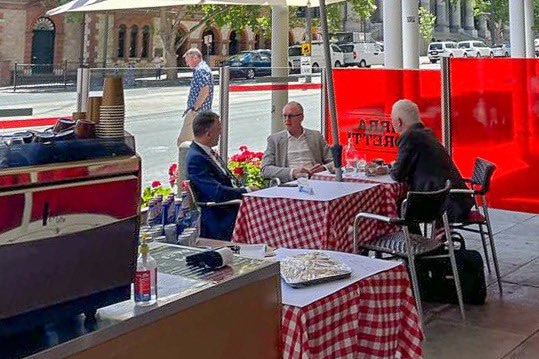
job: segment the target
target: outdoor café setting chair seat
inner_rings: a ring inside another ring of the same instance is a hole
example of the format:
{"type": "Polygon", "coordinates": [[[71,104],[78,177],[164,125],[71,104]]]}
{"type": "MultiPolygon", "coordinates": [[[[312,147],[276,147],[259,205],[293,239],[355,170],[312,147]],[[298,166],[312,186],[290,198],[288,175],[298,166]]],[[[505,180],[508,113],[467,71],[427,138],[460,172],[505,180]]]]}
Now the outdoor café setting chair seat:
{"type": "Polygon", "coordinates": [[[486,196],[490,188],[490,182],[493,174],[496,168],[494,164],[481,158],[476,158],[474,166],[473,174],[471,179],[464,179],[470,188],[468,189],[454,189],[449,192],[453,194],[467,194],[474,198],[475,203],[474,207],[466,218],[449,224],[452,230],[459,230],[476,233],[480,234],[486,263],[489,274],[491,269],[486,238],[488,237],[499,290],[501,296],[503,293],[495,244],[488,208],[486,196]]]}
{"type": "MultiPolygon", "coordinates": [[[[361,248],[377,252],[384,252],[396,256],[406,258],[407,256],[407,242],[403,231],[399,231],[379,238],[366,244],[362,244],[361,248]]],[[[437,249],[444,245],[444,241],[437,239],[433,240],[416,234],[409,234],[410,240],[410,251],[414,257],[416,256],[428,253],[437,249]]],[[[366,216],[362,218],[370,218],[366,216]]]]}
{"type": "Polygon", "coordinates": [[[461,286],[455,258],[453,242],[445,238],[451,238],[449,225],[446,210],[451,186],[450,181],[446,181],[445,188],[436,191],[420,192],[409,191],[401,206],[401,218],[394,218],[371,213],[361,212],[355,216],[353,231],[353,241],[354,251],[363,250],[369,250],[403,258],[408,266],[411,278],[414,295],[419,315],[423,324],[423,314],[415,263],[416,257],[420,256],[428,258],[429,253],[447,244],[448,254],[437,254],[432,257],[449,257],[462,319],[465,319],[464,307],[461,286]],[[358,243],[359,221],[365,219],[375,220],[399,226],[398,232],[364,243],[358,243]],[[409,227],[427,223],[432,225],[433,229],[430,237],[410,233],[409,227]],[[435,230],[436,222],[443,223],[445,236],[439,236],[435,230]]]}

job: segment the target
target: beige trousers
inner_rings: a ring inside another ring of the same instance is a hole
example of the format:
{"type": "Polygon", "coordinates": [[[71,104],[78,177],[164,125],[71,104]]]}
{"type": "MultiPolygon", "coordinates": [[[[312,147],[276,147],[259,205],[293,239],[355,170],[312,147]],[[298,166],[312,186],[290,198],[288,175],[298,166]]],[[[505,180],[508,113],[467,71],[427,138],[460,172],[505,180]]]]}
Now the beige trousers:
{"type": "Polygon", "coordinates": [[[185,142],[186,141],[193,141],[194,138],[193,129],[192,127],[194,118],[196,116],[197,112],[190,110],[186,115],[184,119],[183,125],[178,138],[177,141],[177,146],[179,147],[181,143],[185,142]]]}

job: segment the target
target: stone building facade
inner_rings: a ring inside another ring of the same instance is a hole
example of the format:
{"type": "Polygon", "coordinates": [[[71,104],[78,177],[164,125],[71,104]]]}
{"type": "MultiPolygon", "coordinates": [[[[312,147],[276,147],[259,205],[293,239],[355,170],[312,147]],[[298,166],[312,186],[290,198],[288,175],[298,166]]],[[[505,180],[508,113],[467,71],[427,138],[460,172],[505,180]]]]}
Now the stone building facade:
{"type": "MultiPolygon", "coordinates": [[[[133,63],[137,66],[152,66],[153,57],[163,54],[163,45],[158,34],[159,30],[159,20],[157,13],[143,12],[115,12],[108,15],[100,14],[87,14],[84,18],[71,15],[58,15],[49,17],[45,15],[46,11],[56,6],[55,1],[17,0],[0,0],[0,73],[5,78],[6,68],[12,69],[14,64],[56,64],[69,63],[75,66],[82,61],[95,66],[112,66],[133,63]]],[[[249,29],[237,31],[228,28],[206,27],[202,26],[193,32],[177,52],[180,55],[194,45],[210,58],[211,65],[216,65],[227,56],[240,51],[261,48],[269,48],[271,39],[263,39],[249,29]]],[[[299,42],[303,36],[303,28],[296,28],[289,31],[290,44],[299,42]]],[[[199,22],[187,20],[182,22],[180,32],[186,32],[199,22]]],[[[181,56],[177,56],[177,62],[165,66],[179,66],[183,65],[181,56]]]]}
{"type": "MultiPolygon", "coordinates": [[[[434,39],[441,41],[444,40],[462,40],[476,38],[480,38],[489,43],[491,39],[491,35],[487,27],[487,23],[484,16],[474,17],[472,0],[459,0],[455,2],[448,0],[419,0],[418,5],[427,9],[436,16],[436,20],[435,31],[433,35],[434,39]]],[[[372,37],[376,40],[383,40],[382,26],[383,16],[383,0],[376,0],[376,4],[377,8],[368,23],[368,31],[372,33],[372,37]]],[[[359,19],[353,15],[351,9],[347,11],[345,27],[348,31],[358,31],[360,28],[359,19]]]]}

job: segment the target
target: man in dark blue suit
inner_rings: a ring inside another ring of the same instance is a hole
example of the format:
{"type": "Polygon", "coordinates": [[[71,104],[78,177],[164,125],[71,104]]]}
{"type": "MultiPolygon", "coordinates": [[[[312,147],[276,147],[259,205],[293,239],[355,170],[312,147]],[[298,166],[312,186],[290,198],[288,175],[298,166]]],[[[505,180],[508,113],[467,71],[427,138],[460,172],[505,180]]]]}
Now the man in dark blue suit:
{"type": "MultiPolygon", "coordinates": [[[[218,115],[212,112],[201,112],[196,115],[193,122],[194,139],[186,155],[187,176],[199,201],[204,202],[223,202],[235,199],[241,199],[243,194],[258,189],[242,187],[240,185],[228,168],[226,163],[212,148],[218,145],[221,131],[221,123],[218,115]]],[[[233,230],[239,206],[235,205],[222,206],[202,208],[201,219],[201,237],[225,240],[231,240],[233,230]]]]}

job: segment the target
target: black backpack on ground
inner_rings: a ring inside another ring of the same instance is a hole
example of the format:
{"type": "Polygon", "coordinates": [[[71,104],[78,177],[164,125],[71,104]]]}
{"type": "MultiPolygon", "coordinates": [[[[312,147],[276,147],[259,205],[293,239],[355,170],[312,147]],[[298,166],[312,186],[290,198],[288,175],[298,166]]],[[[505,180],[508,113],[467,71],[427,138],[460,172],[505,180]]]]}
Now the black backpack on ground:
{"type": "MultiPolygon", "coordinates": [[[[449,257],[445,258],[425,258],[417,257],[415,262],[421,296],[421,299],[428,302],[436,302],[458,304],[458,300],[449,257]]],[[[486,285],[483,260],[481,254],[475,250],[467,250],[462,235],[456,232],[452,232],[452,239],[455,245],[455,255],[462,291],[464,304],[472,304],[481,305],[485,303],[486,295],[486,285]]],[[[443,248],[437,251],[427,255],[448,254],[447,248],[443,248]]]]}

